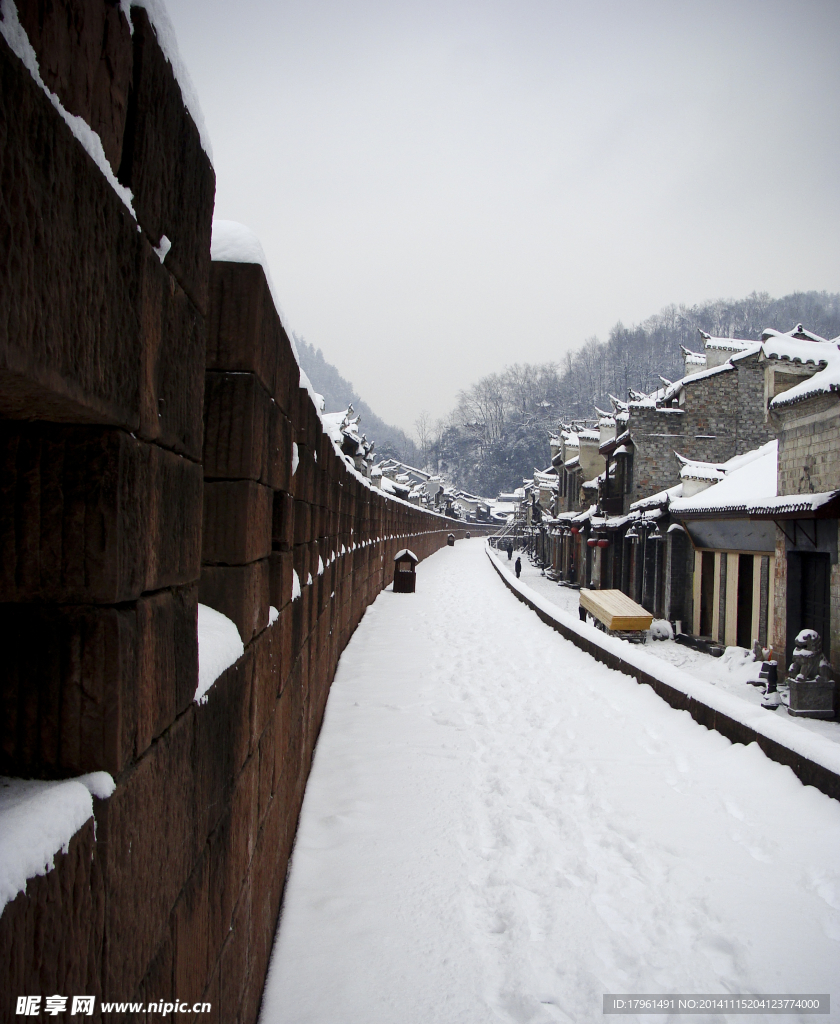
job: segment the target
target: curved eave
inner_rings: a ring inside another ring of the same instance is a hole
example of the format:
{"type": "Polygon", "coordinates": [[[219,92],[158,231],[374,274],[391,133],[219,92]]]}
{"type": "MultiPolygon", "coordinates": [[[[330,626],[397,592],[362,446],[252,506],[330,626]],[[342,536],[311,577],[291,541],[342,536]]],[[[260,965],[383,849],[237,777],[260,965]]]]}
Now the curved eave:
{"type": "Polygon", "coordinates": [[[831,519],[840,518],[840,490],[819,495],[807,496],[810,500],[799,502],[795,501],[796,495],[779,497],[791,497],[790,502],[779,501],[777,505],[753,506],[745,505],[706,509],[682,510],[671,508],[671,515],[678,520],[745,519],[760,521],[780,521],[800,519],[831,519]],[[814,505],[816,498],[823,499],[814,505]]]}

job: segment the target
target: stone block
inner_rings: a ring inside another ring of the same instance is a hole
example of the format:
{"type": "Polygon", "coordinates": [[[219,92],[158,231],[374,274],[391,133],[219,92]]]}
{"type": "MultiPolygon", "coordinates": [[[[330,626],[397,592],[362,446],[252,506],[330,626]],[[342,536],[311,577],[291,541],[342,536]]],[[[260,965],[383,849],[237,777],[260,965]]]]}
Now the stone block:
{"type": "Polygon", "coordinates": [[[130,28],[122,10],[116,5],[105,3],[90,4],[80,0],[64,0],[60,3],[21,2],[17,5],[19,19],[35,51],[41,76],[46,86],[57,95],[68,112],[82,118],[100,137],[106,157],[115,173],[120,163],[132,69],[132,49],[130,28]]]}
{"type": "Polygon", "coordinates": [[[138,222],[156,247],[164,234],[172,242],[164,263],[201,313],[207,314],[211,228],[215,191],[215,175],[211,162],[202,148],[198,130],[188,113],[172,67],[164,56],[145,10],[137,6],[132,10],[133,36],[133,75],[128,108],[128,116],[118,177],[131,190],[138,222]]]}
{"type": "Polygon", "coordinates": [[[271,401],[267,392],[254,373],[240,373],[208,372],[205,377],[204,434],[204,472],[207,479],[251,479],[257,481],[265,478],[264,468],[268,460],[269,428],[271,401]]]}
{"type": "Polygon", "coordinates": [[[275,730],[275,720],[272,716],[260,739],[258,748],[260,765],[259,772],[259,811],[258,818],[261,826],[262,825],[274,792],[274,782],[277,774],[276,769],[277,752],[274,734],[275,730]]]}
{"type": "MultiPolygon", "coordinates": [[[[252,861],[258,833],[259,789],[259,758],[255,753],[245,763],[241,772],[235,782],[230,804],[232,829],[231,840],[234,852],[231,863],[236,865],[236,871],[230,874],[233,892],[240,890],[251,870],[252,861]]],[[[252,890],[262,898],[262,891],[257,888],[252,890]]]]}
{"type": "Polygon", "coordinates": [[[295,542],[295,499],[288,493],[281,491],[276,491],[274,497],[272,527],[272,540],[274,548],[281,551],[290,551],[295,542]]]}
{"type": "MultiPolygon", "coordinates": [[[[174,945],[170,928],[154,954],[145,975],[137,988],[131,1001],[144,1004],[151,1003],[157,1005],[161,1002],[173,1002],[177,994],[174,977],[174,945]]],[[[170,1014],[165,1015],[153,1011],[148,1014],[130,1015],[126,1019],[134,1024],[157,1024],[160,1020],[174,1022],[174,1015],[170,1014]]]]}
{"type": "Polygon", "coordinates": [[[279,647],[280,659],[279,677],[280,694],[287,684],[296,653],[293,642],[293,621],[294,617],[293,604],[290,602],[281,610],[277,622],[277,628],[279,632],[279,647]]]}
{"type": "Polygon", "coordinates": [[[269,395],[274,395],[278,348],[288,343],[274,307],[263,269],[260,265],[214,261],[211,268],[211,299],[208,329],[207,370],[246,372],[255,374],[269,395]]]}
{"type": "Polygon", "coordinates": [[[5,1008],[3,1020],[14,1019],[12,999],[20,994],[84,993],[101,996],[99,960],[103,938],[103,919],[105,899],[99,861],[95,854],[94,822],[91,817],[71,839],[66,852],[55,854],[53,869],[46,874],[28,879],[26,889],[4,906],[0,923],[0,990],[5,1008]]]}
{"type": "Polygon", "coordinates": [[[242,657],[216,680],[206,694],[206,701],[196,708],[193,758],[195,774],[197,819],[196,824],[196,841],[200,844],[218,827],[229,804],[233,784],[250,752],[250,710],[252,695],[254,663],[253,650],[248,649],[242,657]]]}
{"type": "Polygon", "coordinates": [[[210,927],[209,856],[205,850],[189,878],[172,912],[173,969],[174,993],[180,1001],[192,1004],[200,1001],[207,985],[211,962],[209,945],[210,927]]]}
{"type": "Polygon", "coordinates": [[[269,614],[269,566],[267,558],[244,565],[234,566],[217,566],[207,565],[202,568],[199,586],[199,601],[223,613],[236,624],[244,643],[248,644],[253,637],[267,626],[269,614]]]}
{"type": "Polygon", "coordinates": [[[4,417],[116,424],[135,431],[140,424],[143,348],[137,304],[139,267],[143,245],[132,216],[19,60],[0,37],[0,233],[7,246],[0,273],[0,412],[4,417]],[[96,259],[78,258],[95,252],[96,259]]]}
{"type": "Polygon", "coordinates": [[[183,290],[145,241],[141,246],[140,263],[139,315],[143,346],[143,373],[141,384],[140,436],[184,454],[198,462],[202,456],[203,432],[204,367],[206,352],[206,329],[204,319],[183,290]]]}
{"type": "Polygon", "coordinates": [[[290,421],[276,403],[271,403],[269,411],[269,419],[266,449],[266,463],[262,478],[266,484],[276,490],[288,491],[291,487],[292,439],[293,429],[290,421]]]}
{"type": "Polygon", "coordinates": [[[245,886],[233,912],[232,925],[226,936],[221,956],[220,971],[220,1015],[222,1021],[229,1022],[242,1020],[238,1012],[244,998],[248,973],[251,905],[250,886],[245,886]]]}
{"type": "Polygon", "coordinates": [[[0,618],[0,642],[6,655],[0,688],[5,713],[0,724],[0,769],[8,774],[56,777],[101,770],[117,775],[158,736],[191,701],[197,680],[196,608],[197,587],[165,591],[117,608],[82,606],[6,605],[0,618]]]}
{"type": "Polygon", "coordinates": [[[204,487],[203,548],[202,562],[212,564],[241,565],[266,557],[271,553],[272,535],[273,494],[270,489],[251,480],[234,480],[230,481],[206,481],[204,487]]]}
{"type": "Polygon", "coordinates": [[[297,413],[297,396],[300,384],[300,367],[285,331],[278,345],[276,355],[274,397],[278,405],[289,419],[295,420],[297,413]]]}
{"type": "Polygon", "coordinates": [[[263,986],[276,928],[285,876],[285,865],[282,861],[283,854],[284,820],[280,801],[272,801],[255,847],[250,879],[252,891],[261,895],[251,903],[251,931],[249,947],[249,956],[251,972],[251,984],[260,983],[260,991],[263,986]]]}
{"type": "Polygon", "coordinates": [[[118,999],[135,990],[168,929],[171,910],[191,871],[195,857],[194,768],[192,754],[192,716],[184,715],[149,749],[133,771],[97,811],[97,850],[102,859],[107,898],[103,952],[103,998],[118,999]]]}
{"type": "Polygon", "coordinates": [[[5,654],[1,685],[4,713],[0,721],[0,769],[4,774],[49,777],[74,775],[101,769],[118,774],[133,755],[137,713],[138,653],[137,617],[133,608],[56,607],[37,605],[6,605],[0,617],[0,640],[5,654]]]}
{"type": "Polygon", "coordinates": [[[251,705],[250,746],[251,752],[255,751],[264,731],[273,718],[275,707],[280,688],[281,646],[281,630],[276,623],[262,632],[252,643],[254,663],[254,672],[251,705]]]}
{"type": "Polygon", "coordinates": [[[294,543],[296,546],[308,543],[311,539],[312,529],[312,525],[310,505],[306,502],[295,499],[294,524],[294,543]]]}
{"type": "Polygon", "coordinates": [[[0,488],[7,498],[0,509],[0,597],[6,601],[44,601],[111,604],[131,600],[145,592],[194,581],[199,575],[202,477],[199,465],[117,430],[8,422],[0,424],[0,488]]]}
{"type": "Polygon", "coordinates": [[[291,551],[273,551],[269,559],[270,577],[270,604],[280,611],[290,602],[292,594],[293,566],[293,556],[291,551]]]}
{"type": "Polygon", "coordinates": [[[141,598],[136,605],[138,644],[137,723],[136,753],[137,757],[191,704],[198,684],[197,610],[199,586],[193,585],[160,592],[141,598]]]}

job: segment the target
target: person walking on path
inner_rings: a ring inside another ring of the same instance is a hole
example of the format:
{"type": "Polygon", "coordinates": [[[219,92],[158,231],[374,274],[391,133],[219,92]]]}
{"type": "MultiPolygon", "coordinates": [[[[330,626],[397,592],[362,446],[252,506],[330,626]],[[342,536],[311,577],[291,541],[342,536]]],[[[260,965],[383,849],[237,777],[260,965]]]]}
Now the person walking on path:
{"type": "Polygon", "coordinates": [[[509,543],[507,546],[507,552],[508,560],[510,561],[512,557],[513,550],[513,546],[509,543]]]}
{"type": "Polygon", "coordinates": [[[520,577],[522,566],[520,557],[517,557],[516,561],[514,566],[517,579],[521,578],[520,577]]]}

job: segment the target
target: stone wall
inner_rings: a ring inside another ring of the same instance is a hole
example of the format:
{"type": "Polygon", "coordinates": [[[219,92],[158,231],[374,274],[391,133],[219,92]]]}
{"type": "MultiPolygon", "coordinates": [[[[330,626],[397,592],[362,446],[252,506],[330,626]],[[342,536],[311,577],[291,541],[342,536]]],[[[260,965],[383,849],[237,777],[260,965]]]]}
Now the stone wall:
{"type": "Polygon", "coordinates": [[[133,7],[133,36],[117,3],[73,0],[55,6],[32,2],[19,11],[47,83],[65,106],[99,131],[110,167],[132,192],[136,220],[19,59],[0,37],[0,230],[9,247],[0,265],[0,596],[3,652],[0,773],[49,779],[106,769],[117,784],[45,876],[33,878],[0,916],[0,1019],[14,1017],[13,998],[21,994],[90,994],[108,1000],[210,1002],[202,1021],[251,1024],[256,1018],[304,787],[336,662],[369,604],[389,581],[394,553],[407,544],[423,559],[464,528],[368,488],[335,453],[306,392],[259,266],[209,263],[214,173],[145,11],[133,7]],[[196,704],[198,599],[233,618],[245,643],[245,653],[196,704]],[[173,243],[163,262],[155,251],[163,234],[173,243]],[[302,583],[301,596],[292,601],[293,569],[302,583]]]}
{"type": "Polygon", "coordinates": [[[764,371],[756,354],[737,359],[733,365],[716,373],[686,380],[679,406],[655,408],[631,402],[628,426],[634,446],[632,491],[624,498],[624,512],[633,502],[680,483],[679,464],[673,452],[698,461],[721,462],[759,447],[776,436],[764,412],[764,371]]]}
{"type": "MultiPolygon", "coordinates": [[[[816,396],[773,412],[773,418],[779,437],[777,486],[779,494],[822,493],[840,489],[840,399],[836,393],[816,396]]],[[[825,646],[829,649],[832,666],[840,673],[840,529],[837,519],[804,523],[798,530],[794,523],[786,524],[788,536],[777,528],[774,599],[775,605],[773,645],[780,657],[789,655],[793,639],[788,633],[788,618],[792,616],[788,598],[788,556],[795,552],[807,553],[815,551],[830,555],[830,637],[825,646]]]]}

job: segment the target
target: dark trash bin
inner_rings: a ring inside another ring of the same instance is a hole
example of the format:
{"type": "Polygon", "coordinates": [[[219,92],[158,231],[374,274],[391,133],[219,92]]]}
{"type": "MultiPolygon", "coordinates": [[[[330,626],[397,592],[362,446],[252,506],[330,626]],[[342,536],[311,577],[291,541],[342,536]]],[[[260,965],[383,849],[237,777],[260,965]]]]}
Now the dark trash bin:
{"type": "Polygon", "coordinates": [[[450,546],[454,546],[455,542],[455,538],[454,535],[450,533],[447,538],[447,545],[450,546]]]}
{"type": "Polygon", "coordinates": [[[415,554],[409,549],[403,549],[394,556],[394,580],[393,589],[395,593],[415,593],[416,574],[415,567],[419,560],[415,554]]]}

